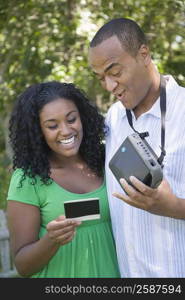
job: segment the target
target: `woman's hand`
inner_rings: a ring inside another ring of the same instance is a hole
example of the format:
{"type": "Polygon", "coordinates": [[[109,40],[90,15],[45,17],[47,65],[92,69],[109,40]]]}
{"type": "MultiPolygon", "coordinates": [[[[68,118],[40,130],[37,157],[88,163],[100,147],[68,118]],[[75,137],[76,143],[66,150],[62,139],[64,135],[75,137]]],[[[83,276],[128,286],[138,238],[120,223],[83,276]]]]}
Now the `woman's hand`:
{"type": "Polygon", "coordinates": [[[60,216],[56,219],[52,221],[47,224],[46,229],[47,229],[49,238],[57,244],[63,245],[68,243],[73,239],[76,232],[76,227],[80,225],[81,223],[82,222],[70,219],[66,219],[66,217],[62,215],[63,216],[60,216]]]}

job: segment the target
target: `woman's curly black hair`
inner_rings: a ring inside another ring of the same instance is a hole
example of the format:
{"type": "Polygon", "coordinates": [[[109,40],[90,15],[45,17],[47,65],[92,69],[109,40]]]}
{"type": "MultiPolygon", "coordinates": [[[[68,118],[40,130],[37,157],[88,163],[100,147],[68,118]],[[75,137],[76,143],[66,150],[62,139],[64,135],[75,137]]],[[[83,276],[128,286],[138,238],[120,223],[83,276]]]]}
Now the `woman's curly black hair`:
{"type": "Polygon", "coordinates": [[[71,83],[63,83],[56,81],[51,81],[33,85],[27,88],[23,93],[18,96],[9,121],[9,136],[10,142],[13,152],[13,169],[22,168],[23,172],[22,182],[27,175],[35,181],[37,175],[39,175],[43,183],[47,184],[51,183],[50,172],[49,155],[51,151],[45,140],[40,127],[39,114],[44,105],[59,98],[64,98],[73,101],[79,111],[83,129],[83,138],[79,150],[82,157],[89,167],[99,176],[103,176],[104,171],[105,149],[103,141],[105,133],[104,117],[100,114],[96,105],[88,99],[84,92],[71,83]]]}

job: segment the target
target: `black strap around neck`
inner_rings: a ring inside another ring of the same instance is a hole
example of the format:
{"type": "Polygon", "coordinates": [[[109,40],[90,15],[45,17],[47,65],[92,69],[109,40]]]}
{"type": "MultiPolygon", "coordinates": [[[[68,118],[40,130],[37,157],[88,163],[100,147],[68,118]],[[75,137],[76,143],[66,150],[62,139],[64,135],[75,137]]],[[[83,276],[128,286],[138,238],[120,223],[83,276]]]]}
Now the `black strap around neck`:
{"type": "MultiPolygon", "coordinates": [[[[162,164],[165,154],[166,156],[165,145],[165,124],[166,106],[166,83],[165,79],[161,74],[160,77],[160,101],[161,119],[161,154],[159,158],[158,159],[159,164],[163,167],[162,164]]],[[[134,129],[132,119],[132,114],[130,110],[126,109],[126,113],[129,124],[134,131],[139,134],[139,136],[143,139],[148,136],[149,136],[149,133],[147,132],[140,133],[134,129]]]]}

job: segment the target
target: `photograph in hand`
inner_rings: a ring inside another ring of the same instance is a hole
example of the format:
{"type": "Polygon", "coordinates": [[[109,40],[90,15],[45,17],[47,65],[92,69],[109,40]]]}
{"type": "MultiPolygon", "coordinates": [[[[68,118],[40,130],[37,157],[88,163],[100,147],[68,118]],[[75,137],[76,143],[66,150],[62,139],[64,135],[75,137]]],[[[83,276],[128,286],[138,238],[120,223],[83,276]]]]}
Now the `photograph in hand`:
{"type": "Polygon", "coordinates": [[[81,221],[99,219],[100,217],[100,211],[99,202],[99,198],[90,198],[88,199],[72,200],[64,202],[64,207],[66,219],[67,218],[73,219],[81,221]]]}

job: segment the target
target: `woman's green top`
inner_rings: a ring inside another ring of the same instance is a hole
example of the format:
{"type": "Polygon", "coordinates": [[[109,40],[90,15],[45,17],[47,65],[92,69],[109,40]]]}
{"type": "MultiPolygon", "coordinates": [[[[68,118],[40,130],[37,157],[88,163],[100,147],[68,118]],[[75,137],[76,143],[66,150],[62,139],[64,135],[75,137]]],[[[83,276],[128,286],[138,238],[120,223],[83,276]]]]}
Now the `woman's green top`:
{"type": "Polygon", "coordinates": [[[20,187],[20,180],[23,173],[21,169],[16,169],[13,174],[11,180],[7,199],[19,201],[30,205],[34,205],[38,207],[40,211],[41,221],[39,236],[40,238],[46,234],[46,225],[51,221],[64,214],[64,201],[68,201],[80,199],[93,198],[98,197],[100,200],[100,219],[84,221],[82,223],[77,229],[76,235],[72,241],[60,247],[45,267],[31,277],[38,278],[42,277],[47,278],[108,278],[120,277],[112,231],[107,197],[106,186],[105,182],[97,189],[91,192],[80,194],[73,193],[66,190],[53,181],[48,185],[43,184],[38,176],[37,181],[35,185],[28,176],[22,183],[22,187],[20,187]]]}

